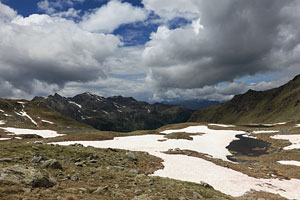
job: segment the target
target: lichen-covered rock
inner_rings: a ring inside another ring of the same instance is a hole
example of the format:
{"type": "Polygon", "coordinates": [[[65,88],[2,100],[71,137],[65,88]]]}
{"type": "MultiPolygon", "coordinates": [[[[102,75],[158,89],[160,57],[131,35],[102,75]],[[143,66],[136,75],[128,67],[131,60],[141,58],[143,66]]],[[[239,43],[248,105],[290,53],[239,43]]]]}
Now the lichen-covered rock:
{"type": "Polygon", "coordinates": [[[34,163],[39,163],[43,161],[47,160],[44,156],[37,154],[30,160],[30,161],[34,163]]]}
{"type": "Polygon", "coordinates": [[[55,185],[56,183],[54,179],[45,171],[41,170],[38,170],[32,167],[28,167],[21,165],[16,165],[14,166],[5,168],[1,170],[0,171],[0,180],[4,180],[6,181],[28,185],[32,187],[51,187],[55,185]]]}
{"type": "Polygon", "coordinates": [[[45,161],[42,165],[43,168],[47,168],[58,169],[62,169],[62,167],[60,163],[55,159],[52,159],[45,161]]]}

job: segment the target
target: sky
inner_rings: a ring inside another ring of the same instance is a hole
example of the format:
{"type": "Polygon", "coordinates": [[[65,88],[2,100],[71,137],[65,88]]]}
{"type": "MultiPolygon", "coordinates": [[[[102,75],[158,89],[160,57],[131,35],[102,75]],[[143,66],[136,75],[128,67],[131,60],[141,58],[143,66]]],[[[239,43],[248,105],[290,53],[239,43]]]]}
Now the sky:
{"type": "Polygon", "coordinates": [[[231,99],[235,94],[243,93],[250,89],[265,90],[282,85],[300,73],[300,1],[294,0],[221,0],[64,0],[0,0],[0,98],[23,98],[30,99],[36,96],[48,96],[56,92],[64,96],[71,96],[88,91],[105,97],[117,95],[131,96],[139,100],[152,102],[197,99],[224,101],[231,99]]]}

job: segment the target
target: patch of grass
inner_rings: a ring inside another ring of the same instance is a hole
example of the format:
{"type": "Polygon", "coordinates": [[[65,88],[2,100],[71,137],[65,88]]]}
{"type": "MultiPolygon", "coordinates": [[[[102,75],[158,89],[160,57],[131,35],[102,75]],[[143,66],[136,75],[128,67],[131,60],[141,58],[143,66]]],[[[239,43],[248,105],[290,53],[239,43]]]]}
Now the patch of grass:
{"type": "Polygon", "coordinates": [[[177,133],[173,133],[165,135],[164,138],[171,139],[183,139],[188,140],[192,140],[194,139],[190,136],[200,135],[198,134],[189,133],[181,132],[175,132],[177,133]]]}

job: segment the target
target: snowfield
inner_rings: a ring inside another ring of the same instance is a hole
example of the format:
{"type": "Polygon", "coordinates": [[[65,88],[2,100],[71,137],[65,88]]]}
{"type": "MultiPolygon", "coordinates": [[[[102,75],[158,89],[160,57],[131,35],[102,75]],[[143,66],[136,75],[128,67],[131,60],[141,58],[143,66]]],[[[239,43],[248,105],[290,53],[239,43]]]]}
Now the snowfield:
{"type": "Polygon", "coordinates": [[[291,165],[300,166],[300,161],[278,161],[278,163],[286,165],[291,165]]]}
{"type": "Polygon", "coordinates": [[[292,144],[292,145],[282,148],[285,150],[299,149],[300,147],[300,134],[296,134],[298,135],[277,135],[270,137],[273,139],[289,140],[292,144]]]}
{"type": "Polygon", "coordinates": [[[65,134],[59,134],[55,131],[49,130],[39,130],[27,129],[15,128],[7,127],[9,128],[4,128],[0,127],[2,129],[6,131],[7,132],[13,133],[15,135],[38,135],[44,138],[52,138],[62,136],[65,134]]]}
{"type": "Polygon", "coordinates": [[[208,154],[216,158],[227,160],[226,155],[231,155],[225,147],[234,139],[236,134],[246,134],[242,131],[224,130],[216,130],[210,129],[206,126],[192,126],[184,129],[176,130],[166,130],[161,133],[168,134],[176,132],[199,133],[203,133],[203,135],[192,136],[194,140],[183,140],[167,139],[162,135],[146,135],[138,136],[120,137],[105,141],[83,141],[59,142],[53,144],[68,145],[78,143],[86,146],[92,146],[98,148],[112,148],[123,149],[133,151],[140,151],[147,152],[152,155],[162,158],[163,160],[164,169],[156,171],[153,175],[198,183],[203,181],[211,185],[216,189],[226,194],[231,195],[236,197],[241,196],[252,189],[255,190],[260,190],[277,194],[277,193],[289,199],[297,199],[300,195],[299,186],[300,188],[300,180],[296,179],[287,180],[271,179],[257,179],[231,169],[219,166],[213,163],[200,158],[185,156],[187,155],[173,155],[162,153],[166,150],[175,148],[186,149],[208,154]]]}
{"type": "Polygon", "coordinates": [[[231,125],[219,124],[209,124],[207,125],[213,126],[217,126],[226,128],[235,127],[237,127],[235,125],[231,125]]]}

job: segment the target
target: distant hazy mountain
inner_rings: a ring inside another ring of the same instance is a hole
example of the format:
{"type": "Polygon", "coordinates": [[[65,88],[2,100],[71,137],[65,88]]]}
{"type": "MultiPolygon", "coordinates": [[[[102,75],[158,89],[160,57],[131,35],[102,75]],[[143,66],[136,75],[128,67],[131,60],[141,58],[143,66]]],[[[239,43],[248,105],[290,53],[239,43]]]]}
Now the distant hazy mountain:
{"type": "Polygon", "coordinates": [[[211,106],[216,105],[222,104],[220,103],[222,102],[214,101],[205,100],[197,99],[193,99],[195,100],[191,100],[179,101],[181,100],[173,101],[166,101],[160,102],[164,104],[175,105],[180,105],[188,109],[193,110],[197,110],[211,106]]]}
{"type": "Polygon", "coordinates": [[[192,111],[181,106],[167,105],[159,103],[151,104],[144,102],[140,102],[130,97],[117,96],[106,98],[90,93],[83,93],[71,98],[63,97],[57,94],[45,98],[37,97],[32,100],[35,102],[42,102],[51,108],[65,116],[87,124],[97,129],[105,131],[114,131],[125,132],[137,130],[144,130],[155,129],[164,125],[174,123],[180,123],[185,122],[190,118],[192,111]]]}
{"type": "Polygon", "coordinates": [[[204,122],[227,123],[252,123],[275,122],[283,122],[295,120],[300,120],[300,74],[292,80],[286,84],[280,87],[265,91],[258,91],[250,90],[244,94],[237,95],[230,101],[217,106],[214,106],[199,110],[193,113],[190,121],[195,122],[204,122]]]}

